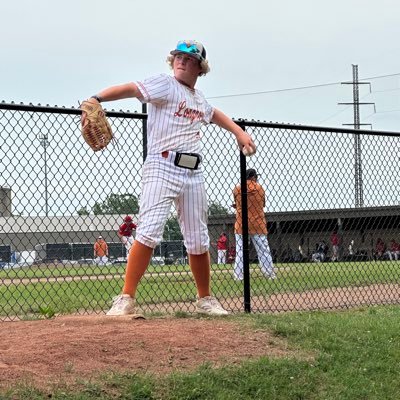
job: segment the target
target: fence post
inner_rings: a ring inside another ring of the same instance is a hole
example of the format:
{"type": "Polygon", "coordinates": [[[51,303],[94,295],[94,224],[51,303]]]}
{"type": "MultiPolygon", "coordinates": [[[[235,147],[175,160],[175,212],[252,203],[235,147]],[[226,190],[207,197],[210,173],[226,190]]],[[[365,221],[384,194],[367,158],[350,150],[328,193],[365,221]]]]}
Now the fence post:
{"type": "MultiPolygon", "coordinates": [[[[244,311],[250,314],[251,310],[250,278],[249,261],[249,244],[248,221],[247,189],[246,171],[247,167],[246,158],[240,150],[240,178],[241,186],[242,220],[242,226],[243,252],[242,256],[243,264],[243,277],[244,311]]],[[[242,129],[245,130],[245,126],[241,125],[242,129]]]]}

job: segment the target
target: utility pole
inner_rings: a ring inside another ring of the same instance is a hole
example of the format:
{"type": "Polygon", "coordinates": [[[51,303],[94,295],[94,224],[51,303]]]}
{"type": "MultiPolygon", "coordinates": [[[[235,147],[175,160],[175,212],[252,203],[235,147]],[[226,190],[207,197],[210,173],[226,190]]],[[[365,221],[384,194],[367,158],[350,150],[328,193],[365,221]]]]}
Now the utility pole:
{"type": "MultiPolygon", "coordinates": [[[[358,133],[353,134],[354,140],[354,176],[355,198],[355,207],[363,207],[364,203],[363,198],[362,164],[362,150],[361,135],[358,133]]],[[[366,84],[370,85],[370,82],[359,82],[358,77],[358,65],[353,64],[352,67],[353,77],[353,81],[349,82],[342,82],[342,84],[349,84],[353,85],[353,102],[337,103],[340,105],[353,105],[354,123],[341,124],[344,125],[350,125],[354,127],[354,129],[359,130],[361,125],[367,125],[371,126],[371,124],[360,124],[360,112],[359,105],[374,105],[375,113],[375,103],[363,102],[359,102],[359,85],[366,84]]]]}

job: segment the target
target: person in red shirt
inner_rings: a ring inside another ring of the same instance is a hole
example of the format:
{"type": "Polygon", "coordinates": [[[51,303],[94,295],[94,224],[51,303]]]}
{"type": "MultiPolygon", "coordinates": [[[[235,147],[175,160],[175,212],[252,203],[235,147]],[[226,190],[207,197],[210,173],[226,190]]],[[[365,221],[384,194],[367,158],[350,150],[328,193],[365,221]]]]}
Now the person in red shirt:
{"type": "Polygon", "coordinates": [[[388,253],[389,258],[392,262],[393,259],[397,261],[399,259],[400,253],[400,243],[396,242],[395,238],[394,240],[393,238],[390,243],[390,248],[387,253],[388,253]]]}
{"type": "Polygon", "coordinates": [[[331,261],[339,261],[339,251],[340,239],[338,234],[337,231],[333,231],[332,235],[331,235],[330,239],[332,246],[332,256],[331,261]]]}
{"type": "Polygon", "coordinates": [[[376,243],[375,254],[375,260],[379,260],[383,259],[383,256],[386,250],[386,246],[382,239],[380,238],[378,238],[376,243]]]}
{"type": "Polygon", "coordinates": [[[122,242],[125,246],[127,250],[127,254],[129,254],[130,249],[134,241],[133,232],[137,228],[137,224],[133,223],[132,217],[128,216],[127,215],[124,219],[124,223],[120,225],[118,232],[118,235],[122,242]]]}
{"type": "Polygon", "coordinates": [[[218,262],[218,264],[224,264],[226,263],[227,243],[227,237],[225,233],[223,231],[220,236],[217,242],[218,262]]]}

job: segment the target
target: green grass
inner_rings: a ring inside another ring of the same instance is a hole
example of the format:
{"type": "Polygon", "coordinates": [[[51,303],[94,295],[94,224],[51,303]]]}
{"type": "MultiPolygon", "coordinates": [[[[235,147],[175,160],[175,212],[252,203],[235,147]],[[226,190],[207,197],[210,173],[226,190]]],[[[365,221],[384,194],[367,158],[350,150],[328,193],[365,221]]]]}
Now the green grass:
{"type": "MultiPolygon", "coordinates": [[[[108,265],[103,266],[93,265],[65,264],[34,265],[27,268],[18,268],[6,270],[0,270],[0,280],[17,278],[21,279],[32,278],[46,278],[72,276],[83,276],[88,275],[95,276],[108,275],[110,274],[115,275],[124,274],[126,264],[122,263],[118,264],[108,265]]],[[[189,271],[189,265],[150,265],[146,273],[158,273],[181,272],[189,271]]],[[[213,270],[222,270],[227,268],[227,266],[221,265],[213,265],[213,270]]]]}
{"type": "MultiPolygon", "coordinates": [[[[1,271],[2,280],[9,279],[14,280],[9,284],[0,286],[0,316],[18,316],[24,318],[40,318],[53,314],[93,311],[101,312],[109,307],[112,297],[119,293],[123,285],[124,265],[103,267],[89,266],[82,267],[63,265],[50,267],[36,267],[1,271]],[[105,275],[112,275],[112,279],[100,279],[105,275]],[[82,280],[82,276],[90,276],[92,280],[82,280]],[[72,282],[65,280],[67,276],[75,278],[72,282]],[[26,279],[23,284],[17,279],[26,279]],[[46,280],[57,277],[55,281],[46,280]],[[42,310],[49,310],[45,314],[42,310]]],[[[251,295],[256,296],[268,296],[272,294],[287,292],[297,292],[338,287],[363,286],[379,283],[398,283],[400,279],[400,265],[395,262],[355,262],[351,263],[323,263],[277,264],[278,280],[269,281],[260,276],[258,265],[251,265],[251,295]]],[[[145,277],[140,284],[137,296],[137,304],[157,304],[183,301],[190,302],[194,300],[196,291],[188,266],[180,265],[176,266],[151,266],[148,272],[153,274],[145,277]]],[[[243,291],[243,283],[232,280],[232,265],[220,266],[212,265],[213,274],[212,283],[213,293],[220,298],[241,298],[243,291]]]]}
{"type": "Polygon", "coordinates": [[[381,306],[338,312],[308,312],[273,315],[239,315],[229,318],[239,324],[250,325],[254,330],[265,331],[287,342],[287,346],[298,355],[281,358],[262,357],[251,361],[247,360],[238,365],[225,365],[216,369],[207,363],[200,365],[196,371],[189,373],[175,373],[163,376],[131,373],[118,374],[110,372],[89,381],[80,381],[69,387],[60,387],[52,392],[42,392],[30,386],[19,386],[2,395],[1,399],[41,399],[45,398],[60,399],[117,399],[202,400],[208,399],[223,400],[257,399],[324,400],[396,400],[400,398],[400,306],[381,306]]]}

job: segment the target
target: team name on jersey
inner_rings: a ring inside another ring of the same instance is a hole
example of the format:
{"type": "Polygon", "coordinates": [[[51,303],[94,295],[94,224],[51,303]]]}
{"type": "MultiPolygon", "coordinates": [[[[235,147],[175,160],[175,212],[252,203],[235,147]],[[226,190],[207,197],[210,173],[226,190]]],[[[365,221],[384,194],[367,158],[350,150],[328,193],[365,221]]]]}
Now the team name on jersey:
{"type": "Polygon", "coordinates": [[[174,112],[174,117],[179,117],[188,118],[193,124],[193,121],[198,120],[203,120],[204,116],[204,112],[190,108],[186,107],[186,101],[181,101],[178,105],[178,107],[175,113],[174,112]]]}

